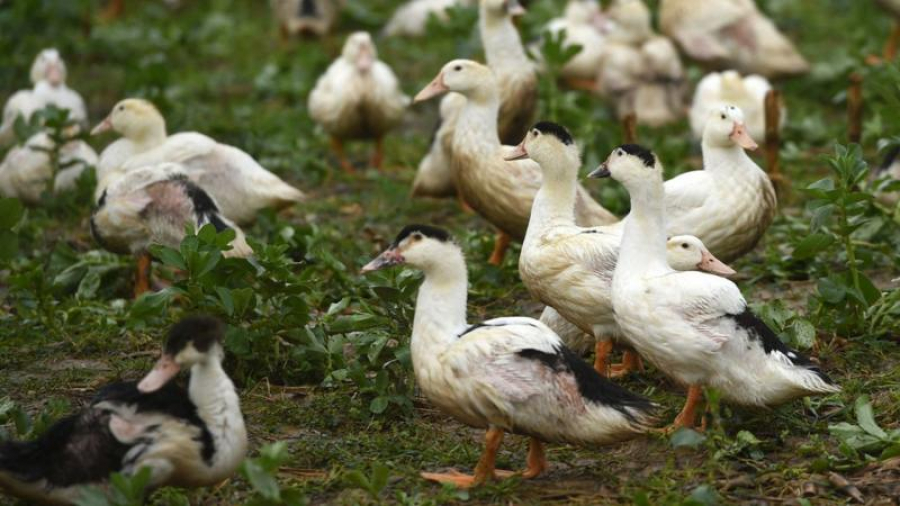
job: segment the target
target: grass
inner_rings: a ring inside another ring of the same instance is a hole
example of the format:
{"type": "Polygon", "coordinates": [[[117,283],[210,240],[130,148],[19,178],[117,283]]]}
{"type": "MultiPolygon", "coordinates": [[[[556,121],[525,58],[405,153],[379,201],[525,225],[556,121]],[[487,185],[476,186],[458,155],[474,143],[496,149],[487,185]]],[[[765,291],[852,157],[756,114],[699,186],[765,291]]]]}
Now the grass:
{"type": "MultiPolygon", "coordinates": [[[[842,333],[820,324],[814,353],[845,390],[840,395],[798,402],[764,413],[723,407],[703,440],[676,448],[668,438],[654,437],[604,448],[550,447],[551,473],[533,482],[511,480],[463,493],[419,480],[418,471],[454,467],[470,470],[479,456],[482,434],[453,422],[414,394],[407,365],[389,374],[399,386],[380,390],[373,375],[389,367],[353,356],[366,336],[393,338],[400,353],[408,340],[411,296],[417,282],[407,274],[378,275],[364,279],[354,273],[405,224],[418,220],[446,227],[460,238],[471,264],[470,320],[503,315],[538,315],[539,309],[518,281],[515,249],[499,269],[485,264],[491,245],[491,228],[477,216],[460,213],[455,202],[408,199],[414,168],[426,149],[437,110],[432,103],[414,107],[387,143],[385,170],[362,169],[353,177],[337,170],[325,136],[308,118],[304,101],[315,80],[339,50],[345,34],[355,29],[377,30],[400,1],[352,2],[341,19],[339,33],[319,41],[280,41],[264,2],[197,0],[172,13],[162,2],[129,2],[125,18],[104,25],[97,20],[98,1],[80,0],[64,3],[30,0],[0,5],[0,93],[3,97],[26,85],[31,58],[44,46],[58,46],[68,63],[70,84],[86,98],[92,122],[100,121],[119,98],[141,95],[158,103],[172,132],[196,130],[247,150],[265,166],[311,195],[309,202],[276,216],[266,213],[247,234],[261,242],[284,245],[289,256],[301,258],[271,282],[298,285],[309,322],[292,329],[278,323],[290,305],[258,305],[246,315],[229,319],[233,326],[286,341],[281,362],[258,362],[232,354],[228,366],[238,380],[254,452],[268,442],[287,441],[289,457],[278,476],[283,485],[299,489],[312,504],[440,504],[451,503],[579,504],[846,503],[850,496],[828,480],[829,471],[847,477],[872,504],[888,504],[897,493],[898,466],[854,450],[830,434],[827,426],[852,419],[854,399],[867,393],[883,428],[896,430],[900,412],[900,372],[896,334],[842,333]],[[385,487],[366,492],[350,474],[374,475],[378,463],[389,469],[385,487]],[[384,306],[399,311],[389,326],[363,328],[355,313],[381,318],[384,306]],[[371,402],[386,392],[412,403],[391,405],[374,415],[371,402]],[[337,349],[317,353],[307,340],[304,327],[337,349]],[[396,300],[386,300],[384,287],[400,287],[396,300]]],[[[129,297],[129,259],[95,253],[88,226],[89,190],[30,211],[19,229],[20,253],[0,275],[0,392],[27,413],[61,415],[53,399],[65,399],[70,407],[82,406],[99,385],[119,379],[136,379],[152,364],[166,326],[198,304],[190,297],[138,318],[129,297]],[[89,266],[103,268],[95,292],[79,289],[89,266]],[[60,275],[72,267],[78,273],[67,283],[60,275]]],[[[846,138],[844,91],[847,77],[867,54],[878,52],[891,24],[871,2],[770,0],[759,2],[788,31],[814,65],[811,75],[780,84],[790,112],[782,155],[791,189],[781,197],[781,214],[758,248],[735,265],[748,298],[770,306],[776,301],[817,324],[838,310],[818,305],[814,286],[824,271],[841,268],[842,257],[792,261],[791,250],[808,231],[804,187],[830,173],[822,156],[846,138]]],[[[480,57],[473,12],[466,11],[422,41],[378,39],[380,57],[394,67],[406,92],[413,95],[452,57],[480,57]]],[[[568,126],[585,150],[585,171],[593,167],[620,141],[619,128],[600,99],[545,87],[542,116],[568,126]]],[[[683,122],[660,130],[640,128],[639,139],[660,154],[670,175],[699,166],[699,153],[683,122]]],[[[191,504],[240,504],[251,498],[250,483],[238,476],[215,490],[157,492],[151,501],[159,505],[187,497],[191,504]]],[[[868,88],[863,145],[866,159],[877,160],[876,140],[894,135],[891,110],[868,88]]],[[[898,229],[887,221],[875,236],[887,253],[864,259],[867,274],[884,290],[897,269],[898,229]]],[[[624,382],[665,406],[664,418],[674,417],[684,395],[655,370],[624,382]]],[[[561,2],[535,0],[521,28],[531,40],[561,2]]],[[[587,183],[588,188],[619,214],[627,210],[627,195],[613,183],[587,183]]],[[[524,467],[525,440],[508,436],[498,459],[502,468],[524,467]]],[[[353,144],[350,155],[361,166],[371,146],[353,144]]],[[[258,289],[260,281],[237,280],[228,287],[258,289]]],[[[696,81],[703,71],[691,65],[690,76],[696,81]]],[[[91,139],[98,150],[112,139],[91,139]]],[[[17,433],[11,420],[0,431],[17,433]]]]}

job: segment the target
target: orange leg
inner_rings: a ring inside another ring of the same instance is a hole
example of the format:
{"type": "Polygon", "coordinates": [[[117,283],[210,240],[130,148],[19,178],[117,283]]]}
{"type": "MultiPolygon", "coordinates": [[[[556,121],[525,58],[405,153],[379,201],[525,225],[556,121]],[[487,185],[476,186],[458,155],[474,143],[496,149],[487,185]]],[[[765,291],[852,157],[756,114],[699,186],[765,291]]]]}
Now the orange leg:
{"type": "Polygon", "coordinates": [[[380,137],[375,140],[376,143],[375,150],[370,160],[370,166],[375,168],[380,169],[382,165],[384,153],[383,146],[383,138],[380,137]]]}
{"type": "Polygon", "coordinates": [[[493,251],[489,259],[489,263],[496,266],[501,265],[512,238],[504,232],[500,232],[496,237],[493,251]]]}
{"type": "Polygon", "coordinates": [[[702,397],[702,390],[700,386],[696,385],[691,385],[688,389],[686,401],[682,411],[676,417],[671,425],[661,430],[661,432],[670,433],[682,427],[693,429],[695,425],[696,409],[697,405],[702,397]]]}
{"type": "Polygon", "coordinates": [[[886,63],[892,63],[897,53],[898,45],[900,45],[900,20],[895,20],[891,33],[887,41],[883,51],[883,57],[886,63]]]}
{"type": "Polygon", "coordinates": [[[527,458],[527,466],[526,470],[522,472],[522,477],[526,479],[531,479],[536,477],[546,471],[549,467],[544,450],[543,445],[541,441],[532,437],[530,440],[528,457],[527,458]]]}
{"type": "Polygon", "coordinates": [[[587,91],[596,91],[596,82],[595,80],[580,78],[566,78],[565,83],[568,87],[573,89],[587,91]]]}
{"type": "Polygon", "coordinates": [[[461,192],[457,192],[457,198],[460,206],[463,212],[467,214],[472,214],[476,211],[466,202],[464,197],[461,192]]]}
{"type": "Polygon", "coordinates": [[[134,287],[134,297],[136,298],[150,290],[151,256],[146,252],[139,255],[137,259],[136,277],[134,287]]]}
{"type": "Polygon", "coordinates": [[[612,341],[598,340],[595,345],[595,357],[594,368],[600,375],[605,376],[607,375],[606,361],[609,354],[613,350],[613,345],[612,341]]]}
{"type": "Polygon", "coordinates": [[[119,18],[123,14],[125,5],[124,4],[124,0],[110,0],[107,6],[100,14],[100,19],[107,21],[111,21],[119,18]]]}
{"type": "Polygon", "coordinates": [[[496,455],[503,438],[503,429],[491,428],[486,432],[485,449],[475,469],[474,476],[467,475],[454,471],[446,473],[431,473],[423,472],[419,474],[424,478],[442,483],[449,483],[461,488],[468,488],[480,485],[491,479],[512,475],[507,471],[497,471],[495,467],[496,455]]]}
{"type": "Polygon", "coordinates": [[[643,371],[643,363],[641,357],[634,350],[624,350],[621,364],[615,364],[610,367],[610,377],[621,377],[626,375],[633,371],[643,371]]]}
{"type": "Polygon", "coordinates": [[[355,172],[354,168],[347,158],[344,152],[342,143],[337,137],[332,137],[330,143],[331,143],[331,147],[338,159],[339,164],[344,171],[351,174],[355,172]]]}

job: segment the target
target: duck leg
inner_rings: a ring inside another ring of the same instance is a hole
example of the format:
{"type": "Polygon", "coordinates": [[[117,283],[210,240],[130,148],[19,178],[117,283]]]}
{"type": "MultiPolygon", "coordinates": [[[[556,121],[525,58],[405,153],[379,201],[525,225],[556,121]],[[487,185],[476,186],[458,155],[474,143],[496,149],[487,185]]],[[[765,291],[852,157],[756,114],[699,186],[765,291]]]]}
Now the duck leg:
{"type": "Polygon", "coordinates": [[[892,63],[897,53],[898,45],[900,45],[900,20],[895,20],[893,26],[891,33],[885,45],[883,52],[883,57],[885,62],[892,63]]]}
{"type": "Polygon", "coordinates": [[[529,444],[529,451],[527,459],[527,468],[522,474],[522,478],[529,479],[534,478],[546,471],[549,467],[544,450],[543,443],[539,440],[532,437],[529,444]]]}
{"type": "Polygon", "coordinates": [[[380,170],[383,160],[384,153],[383,142],[383,137],[378,137],[375,142],[376,144],[374,152],[370,160],[370,166],[380,170]]]}
{"type": "Polygon", "coordinates": [[[686,401],[682,411],[676,417],[672,424],[660,431],[667,434],[673,432],[682,427],[693,429],[695,425],[696,408],[702,397],[702,388],[698,385],[690,385],[688,389],[686,401]]]}
{"type": "Polygon", "coordinates": [[[632,350],[626,350],[623,352],[622,363],[620,364],[613,364],[610,368],[610,377],[621,377],[626,375],[633,371],[643,371],[643,363],[639,354],[632,350]]]}
{"type": "Polygon", "coordinates": [[[591,79],[579,78],[566,78],[564,81],[567,87],[577,90],[588,91],[592,92],[596,91],[597,87],[596,80],[591,79]]]}
{"type": "Polygon", "coordinates": [[[134,297],[136,298],[150,290],[151,257],[149,253],[145,252],[139,255],[137,259],[134,289],[134,297]]]}
{"type": "Polygon", "coordinates": [[[595,357],[594,368],[600,375],[605,376],[607,375],[606,361],[609,354],[612,351],[613,345],[612,341],[597,339],[595,346],[595,357]]]}
{"type": "Polygon", "coordinates": [[[123,0],[110,0],[107,6],[100,14],[100,19],[104,21],[111,21],[117,19],[123,15],[125,6],[123,0]]]}
{"type": "Polygon", "coordinates": [[[504,434],[503,430],[492,427],[487,431],[485,441],[485,448],[476,467],[473,476],[453,471],[446,473],[431,473],[423,472],[419,475],[428,480],[452,484],[461,488],[468,488],[480,485],[488,480],[513,475],[507,471],[497,471],[495,467],[496,455],[504,434]]]}
{"type": "Polygon", "coordinates": [[[342,169],[346,172],[351,174],[355,172],[355,170],[353,166],[347,158],[343,149],[343,145],[341,140],[335,137],[331,137],[330,143],[332,150],[335,154],[342,169]]]}
{"type": "Polygon", "coordinates": [[[511,237],[507,233],[500,231],[496,237],[493,251],[489,259],[489,263],[498,267],[502,262],[511,241],[511,237]]]}
{"type": "Polygon", "coordinates": [[[460,206],[463,212],[467,214],[474,214],[475,212],[473,208],[466,202],[464,197],[461,192],[457,191],[457,198],[460,206]]]}

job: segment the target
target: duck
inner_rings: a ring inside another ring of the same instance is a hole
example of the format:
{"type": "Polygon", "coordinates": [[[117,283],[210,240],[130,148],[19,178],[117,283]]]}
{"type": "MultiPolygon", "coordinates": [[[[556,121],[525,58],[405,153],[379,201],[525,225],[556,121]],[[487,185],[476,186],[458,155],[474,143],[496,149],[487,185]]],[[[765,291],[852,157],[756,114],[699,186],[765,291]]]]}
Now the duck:
{"type": "Polygon", "coordinates": [[[630,194],[631,211],[625,223],[619,256],[612,279],[612,303],[616,321],[624,335],[639,354],[688,390],[685,406],[669,428],[694,427],[696,407],[702,396],[702,387],[713,387],[720,392],[724,401],[740,405],[763,408],[773,407],[802,397],[840,392],[840,387],[811,360],[785,345],[770,328],[752,312],[736,284],[722,277],[695,271],[675,271],[666,261],[666,206],[661,163],[653,152],[639,145],[629,144],[617,147],[589,177],[611,177],[623,185],[630,194]]]}
{"type": "MultiPolygon", "coordinates": [[[[564,318],[596,339],[595,371],[607,374],[606,358],[614,342],[620,338],[611,303],[611,279],[619,254],[620,234],[615,226],[581,227],[576,225],[574,213],[578,171],[581,165],[579,148],[566,128],[555,123],[544,121],[535,124],[515,150],[507,155],[507,159],[530,158],[539,164],[543,173],[542,183],[532,205],[531,216],[519,259],[519,272],[523,283],[534,298],[553,308],[564,318]]],[[[697,238],[685,238],[673,248],[676,253],[696,246],[700,253],[700,260],[688,264],[687,269],[701,269],[723,275],[732,275],[734,271],[709,253],[697,238]]],[[[685,255],[679,253],[677,262],[685,255]]]]}
{"type": "Polygon", "coordinates": [[[638,123],[656,127],[671,123],[683,117],[685,106],[684,101],[685,75],[676,47],[668,38],[653,33],[650,11],[642,0],[616,0],[608,10],[607,15],[611,22],[611,27],[607,34],[596,76],[595,91],[615,103],[617,116],[621,119],[633,113],[638,123]]]}
{"type": "Polygon", "coordinates": [[[717,68],[733,68],[745,74],[760,74],[768,78],[785,77],[804,74],[810,70],[809,63],[773,22],[760,11],[753,0],[660,0],[659,17],[661,31],[676,41],[683,51],[691,58],[701,63],[717,68]]]}
{"type": "Polygon", "coordinates": [[[309,112],[312,119],[330,135],[332,146],[343,169],[348,172],[353,172],[353,167],[344,155],[342,141],[352,139],[375,139],[376,147],[369,165],[380,169],[383,157],[383,138],[387,132],[399,124],[410,102],[409,97],[403,93],[396,76],[389,66],[378,59],[376,47],[369,33],[359,31],[348,36],[340,55],[318,79],[308,99],[309,112]]]}
{"type": "Polygon", "coordinates": [[[8,151],[0,165],[0,195],[19,199],[28,204],[33,205],[39,203],[43,192],[48,189],[48,181],[52,176],[54,181],[51,193],[58,194],[73,190],[84,169],[96,165],[98,157],[95,151],[83,140],[75,138],[64,143],[59,150],[59,166],[63,168],[53,177],[53,168],[49,152],[54,148],[54,141],[46,132],[38,132],[31,137],[21,146],[15,146],[8,151]]]}
{"type": "Polygon", "coordinates": [[[436,198],[451,197],[457,195],[451,163],[452,140],[459,112],[465,104],[466,99],[463,95],[451,92],[446,94],[440,101],[439,110],[439,120],[435,128],[430,144],[429,150],[423,159],[419,163],[412,187],[411,196],[416,197],[427,197],[436,198]]]}
{"type": "MultiPolygon", "coordinates": [[[[756,75],[742,76],[736,69],[719,72],[710,72],[700,80],[695,90],[689,115],[692,134],[697,139],[701,139],[706,121],[711,111],[726,105],[734,105],[743,111],[747,131],[753,139],[765,138],[765,97],[772,89],[772,85],[764,76],[756,75]]],[[[779,126],[783,126],[786,118],[786,109],[781,102],[779,126]]]]}
{"type": "Polygon", "coordinates": [[[183,165],[172,163],[162,163],[132,170],[116,180],[105,189],[91,215],[90,224],[92,235],[103,248],[116,254],[131,254],[137,257],[136,281],[134,289],[135,297],[149,291],[151,258],[147,248],[153,243],[178,248],[185,235],[185,227],[189,225],[199,230],[203,225],[212,224],[218,233],[231,228],[235,235],[230,244],[231,249],[223,252],[224,257],[248,257],[253,253],[242,230],[232,221],[222,214],[217,202],[211,194],[191,180],[188,170],[183,165]]]}
{"type": "Polygon", "coordinates": [[[448,9],[472,5],[472,0],[410,0],[398,7],[381,32],[386,36],[395,37],[399,36],[412,37],[420,37],[425,35],[428,21],[432,16],[439,22],[446,21],[448,9]]]}
{"type": "Polygon", "coordinates": [[[344,0],[271,0],[272,11],[279,27],[281,37],[285,39],[294,35],[309,35],[321,37],[331,32],[345,2],[344,0]]]}
{"type": "Polygon", "coordinates": [[[468,285],[466,264],[462,251],[445,229],[415,224],[404,227],[387,249],[361,269],[365,273],[399,265],[407,265],[424,273],[424,280],[418,291],[410,346],[413,368],[417,384],[427,399],[441,410],[465,425],[486,430],[485,448],[472,476],[456,472],[440,473],[422,472],[424,478],[461,487],[477,486],[497,477],[509,475],[495,470],[495,457],[506,432],[530,437],[527,467],[520,475],[527,479],[536,477],[548,469],[543,443],[562,442],[583,445],[609,444],[638,437],[653,425],[655,406],[648,400],[601,377],[564,345],[556,334],[538,320],[525,317],[502,317],[475,324],[467,323],[466,306],[468,285]]]}
{"type": "Polygon", "coordinates": [[[224,325],[214,317],[193,314],[170,327],[161,356],[149,373],[137,382],[119,382],[106,385],[97,392],[88,406],[58,421],[34,441],[0,441],[0,488],[17,497],[48,504],[74,504],[82,499],[82,486],[108,487],[111,472],[132,475],[144,468],[151,469],[146,493],[164,486],[191,488],[212,486],[234,475],[247,452],[248,441],[238,393],[222,366],[224,325]],[[182,369],[191,372],[186,389],[174,379],[182,369]]]}
{"type": "MultiPolygon", "coordinates": [[[[467,100],[458,117],[452,140],[452,164],[457,188],[465,202],[500,231],[489,262],[499,265],[511,240],[523,241],[527,229],[533,200],[541,184],[541,172],[539,166],[531,160],[511,161],[504,160],[504,155],[514,146],[504,147],[501,143],[495,126],[500,105],[499,90],[493,71],[486,66],[471,60],[453,60],[445,65],[434,79],[415,96],[414,102],[421,102],[450,91],[461,93],[467,100]]],[[[579,184],[576,190],[575,221],[581,225],[601,225],[616,222],[618,218],[598,204],[579,184]]]]}
{"type": "Polygon", "coordinates": [[[242,224],[252,223],[260,209],[268,207],[281,209],[306,199],[303,193],[263,167],[247,153],[235,147],[217,142],[206,135],[196,132],[185,132],[168,135],[165,120],[157,108],[148,100],[129,98],[117,103],[106,118],[90,132],[95,135],[112,130],[126,138],[128,143],[115,143],[101,154],[97,175],[98,183],[95,195],[96,200],[113,181],[132,170],[145,166],[168,162],[181,164],[190,178],[216,199],[223,214],[234,222],[242,224]]]}
{"type": "Polygon", "coordinates": [[[500,106],[497,125],[498,132],[501,142],[507,145],[514,145],[520,141],[531,124],[537,107],[538,83],[537,67],[528,57],[512,18],[526,14],[518,0],[479,0],[479,31],[484,49],[487,66],[495,73],[500,94],[500,106]]]}
{"type": "Polygon", "coordinates": [[[606,39],[605,34],[609,29],[609,21],[602,11],[600,4],[595,0],[568,0],[562,17],[551,19],[545,26],[544,31],[556,36],[561,33],[565,33],[564,43],[566,47],[578,45],[582,47],[560,70],[560,76],[568,86],[576,89],[593,90],[596,84],[597,70],[601,63],[606,39]]]}
{"type": "Polygon", "coordinates": [[[30,70],[30,78],[34,89],[18,91],[9,98],[4,107],[2,121],[0,125],[0,147],[12,144],[15,140],[14,126],[16,118],[21,117],[28,122],[32,114],[51,105],[69,111],[69,120],[80,125],[87,124],[87,114],[84,99],[76,92],[66,85],[67,68],[57,49],[49,48],[41,51],[36,57],[30,70]]]}
{"type": "MultiPolygon", "coordinates": [[[[886,179],[889,181],[895,181],[900,180],[900,160],[897,159],[900,154],[900,147],[895,146],[889,149],[886,153],[881,163],[873,172],[871,179],[875,180],[880,179],[886,179]]],[[[880,188],[875,188],[873,192],[876,200],[883,205],[893,210],[900,201],[900,191],[885,191],[880,188]]]]}

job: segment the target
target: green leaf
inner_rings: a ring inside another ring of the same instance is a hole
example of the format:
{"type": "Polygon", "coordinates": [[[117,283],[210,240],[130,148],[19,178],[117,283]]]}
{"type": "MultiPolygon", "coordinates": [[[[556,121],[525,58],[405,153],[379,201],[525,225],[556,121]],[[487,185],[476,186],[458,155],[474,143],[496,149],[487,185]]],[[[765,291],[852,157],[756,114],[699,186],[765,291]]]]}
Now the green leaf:
{"type": "Polygon", "coordinates": [[[9,261],[16,257],[19,248],[18,241],[18,235],[10,230],[0,230],[0,261],[9,261]]]}
{"type": "Polygon", "coordinates": [[[372,488],[375,493],[380,493],[387,485],[389,480],[390,470],[386,465],[376,462],[373,467],[371,482],[372,488]]]}
{"type": "Polygon", "coordinates": [[[226,313],[230,316],[234,315],[234,300],[229,289],[221,286],[216,286],[215,291],[218,296],[220,304],[224,308],[226,313]]]}
{"type": "Polygon", "coordinates": [[[875,421],[872,406],[867,395],[862,395],[855,401],[855,411],[858,425],[867,433],[879,439],[887,439],[888,435],[884,430],[879,427],[875,421]]]}
{"type": "Polygon", "coordinates": [[[280,501],[280,488],[275,478],[261,466],[256,462],[252,460],[245,460],[241,468],[242,472],[251,484],[254,490],[265,498],[271,500],[276,501],[280,501]]]}
{"type": "Polygon", "coordinates": [[[815,344],[817,333],[815,326],[807,320],[801,318],[797,318],[793,322],[791,326],[793,337],[793,343],[798,347],[802,349],[809,349],[815,344]]]}
{"type": "Polygon", "coordinates": [[[369,408],[372,413],[376,414],[380,414],[384,412],[387,408],[389,404],[389,399],[386,397],[380,396],[373,399],[370,404],[369,408]]]}
{"type": "Polygon", "coordinates": [[[154,257],[163,263],[163,264],[183,270],[187,270],[187,266],[180,252],[176,249],[161,245],[151,245],[149,250],[153,257],[154,257]]]}
{"type": "Polygon", "coordinates": [[[714,489],[708,485],[700,485],[692,491],[688,499],[693,503],[704,506],[714,506],[718,504],[719,500],[718,495],[714,489]]]}
{"type": "Polygon", "coordinates": [[[834,237],[828,234],[822,233],[814,233],[805,237],[795,248],[792,255],[794,259],[801,260],[809,258],[824,250],[829,246],[835,242],[834,237]]]}
{"type": "Polygon", "coordinates": [[[817,289],[822,299],[831,304],[837,304],[846,298],[847,290],[843,285],[838,283],[833,278],[821,278],[817,284],[817,289]]]}
{"type": "Polygon", "coordinates": [[[691,429],[682,427],[672,434],[670,439],[670,443],[673,448],[687,447],[691,448],[695,448],[701,444],[706,440],[706,436],[698,432],[691,429]]]}
{"type": "Polygon", "coordinates": [[[94,298],[100,285],[101,279],[100,271],[96,269],[89,269],[85,275],[81,280],[76,291],[76,298],[84,300],[94,298]]]}
{"type": "Polygon", "coordinates": [[[10,230],[19,222],[24,214],[24,208],[22,204],[18,199],[12,198],[0,198],[0,230],[10,230]]]}

